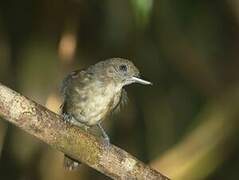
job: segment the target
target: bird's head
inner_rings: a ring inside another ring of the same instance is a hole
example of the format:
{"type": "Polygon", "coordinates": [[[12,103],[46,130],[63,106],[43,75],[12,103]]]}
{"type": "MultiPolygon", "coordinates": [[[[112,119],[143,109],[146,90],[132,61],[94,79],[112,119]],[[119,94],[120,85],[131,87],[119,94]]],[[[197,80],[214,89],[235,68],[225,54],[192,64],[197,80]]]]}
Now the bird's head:
{"type": "Polygon", "coordinates": [[[134,83],[138,83],[146,85],[152,85],[152,83],[148,81],[142,79],[141,80],[139,71],[137,68],[132,62],[126,59],[120,58],[113,58],[106,60],[101,62],[101,63],[96,64],[96,66],[100,66],[102,67],[98,69],[104,69],[104,75],[113,80],[117,83],[121,84],[123,86],[128,85],[134,83]]]}

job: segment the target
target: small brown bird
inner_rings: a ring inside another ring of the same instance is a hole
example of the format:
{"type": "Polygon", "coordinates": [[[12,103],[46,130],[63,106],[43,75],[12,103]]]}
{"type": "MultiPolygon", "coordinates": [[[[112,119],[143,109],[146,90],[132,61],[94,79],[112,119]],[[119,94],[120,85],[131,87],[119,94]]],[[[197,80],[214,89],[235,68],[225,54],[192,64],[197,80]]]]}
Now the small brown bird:
{"type": "MultiPolygon", "coordinates": [[[[131,61],[125,59],[119,58],[113,58],[103,61],[91,66],[85,70],[78,70],[74,71],[67,76],[64,80],[62,86],[61,91],[64,97],[64,102],[62,108],[62,113],[65,120],[75,125],[80,127],[84,126],[89,127],[96,125],[101,131],[104,138],[106,144],[109,145],[109,138],[103,128],[102,128],[100,123],[112,112],[116,110],[122,102],[124,102],[127,96],[126,91],[122,88],[125,86],[134,83],[138,83],[146,85],[153,84],[150,82],[146,81],[139,78],[139,71],[134,65],[131,61]]],[[[74,169],[80,164],[71,158],[67,156],[65,156],[64,166],[68,169],[74,169]]]]}

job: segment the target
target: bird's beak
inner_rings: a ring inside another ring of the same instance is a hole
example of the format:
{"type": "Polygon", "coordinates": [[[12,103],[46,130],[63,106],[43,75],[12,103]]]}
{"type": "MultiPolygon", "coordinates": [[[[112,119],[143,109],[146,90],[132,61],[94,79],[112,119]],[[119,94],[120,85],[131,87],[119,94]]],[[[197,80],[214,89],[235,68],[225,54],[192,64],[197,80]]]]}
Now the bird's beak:
{"type": "Polygon", "coordinates": [[[135,83],[139,83],[145,85],[152,85],[152,83],[148,81],[141,79],[137,77],[132,77],[132,79],[135,83]]]}

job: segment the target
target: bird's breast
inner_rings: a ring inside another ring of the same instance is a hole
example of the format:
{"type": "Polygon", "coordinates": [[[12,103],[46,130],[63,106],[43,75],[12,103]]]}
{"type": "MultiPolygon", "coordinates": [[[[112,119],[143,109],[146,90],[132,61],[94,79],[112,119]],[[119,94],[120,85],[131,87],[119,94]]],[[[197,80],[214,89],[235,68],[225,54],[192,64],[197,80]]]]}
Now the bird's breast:
{"type": "Polygon", "coordinates": [[[78,98],[75,100],[78,101],[74,104],[76,104],[75,110],[79,112],[76,113],[81,113],[81,115],[85,117],[85,123],[88,125],[94,125],[101,121],[115,108],[118,103],[120,99],[121,93],[121,89],[120,87],[116,87],[113,85],[109,85],[107,86],[99,87],[95,87],[81,88],[81,89],[76,87],[74,91],[78,94],[78,98]]]}

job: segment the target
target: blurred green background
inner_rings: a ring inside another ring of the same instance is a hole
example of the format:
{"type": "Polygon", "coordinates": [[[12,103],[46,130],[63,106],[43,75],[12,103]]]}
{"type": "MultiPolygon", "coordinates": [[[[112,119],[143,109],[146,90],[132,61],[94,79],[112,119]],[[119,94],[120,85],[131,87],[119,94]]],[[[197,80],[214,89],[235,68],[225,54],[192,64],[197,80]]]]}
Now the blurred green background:
{"type": "MultiPolygon", "coordinates": [[[[174,179],[195,180],[206,179],[237,179],[239,166],[239,128],[239,77],[239,1],[231,0],[205,1],[173,0],[67,0],[9,0],[0,2],[0,82],[5,84],[36,101],[46,106],[53,111],[58,112],[61,101],[59,94],[59,87],[64,76],[72,70],[84,68],[101,60],[113,57],[123,57],[132,60],[141,71],[145,78],[153,82],[155,86],[149,87],[134,85],[126,88],[128,92],[129,101],[126,107],[109,121],[105,121],[104,125],[111,138],[112,143],[124,149],[161,172],[174,179]]],[[[80,171],[68,172],[62,168],[63,154],[43,143],[3,120],[0,120],[0,179],[7,180],[49,180],[110,179],[82,164],[80,171]]]]}

